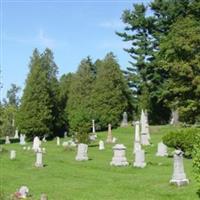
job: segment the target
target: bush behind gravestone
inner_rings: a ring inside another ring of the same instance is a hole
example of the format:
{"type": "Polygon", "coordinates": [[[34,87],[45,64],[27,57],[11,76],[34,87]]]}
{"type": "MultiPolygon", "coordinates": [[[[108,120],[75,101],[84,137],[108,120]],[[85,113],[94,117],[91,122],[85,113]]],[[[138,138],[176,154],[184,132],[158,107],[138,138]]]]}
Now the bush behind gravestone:
{"type": "Polygon", "coordinates": [[[188,158],[191,158],[194,150],[194,147],[196,140],[197,135],[200,135],[200,129],[196,128],[182,128],[171,131],[165,134],[163,138],[163,143],[169,147],[171,147],[176,149],[180,149],[184,152],[184,156],[188,158]]]}

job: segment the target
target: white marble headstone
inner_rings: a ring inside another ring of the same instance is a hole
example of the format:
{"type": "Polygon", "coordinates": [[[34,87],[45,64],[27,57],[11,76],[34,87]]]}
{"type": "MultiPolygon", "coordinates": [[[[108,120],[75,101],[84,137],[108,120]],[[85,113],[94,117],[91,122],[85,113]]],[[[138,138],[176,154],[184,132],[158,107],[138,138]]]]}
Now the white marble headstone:
{"type": "Polygon", "coordinates": [[[101,139],[99,142],[99,150],[104,150],[105,148],[104,143],[101,139]]]}
{"type": "Polygon", "coordinates": [[[57,146],[60,146],[60,137],[56,137],[56,142],[57,146]]]}
{"type": "Polygon", "coordinates": [[[26,144],[25,137],[26,137],[25,134],[20,134],[20,145],[25,145],[26,144]]]}
{"type": "Polygon", "coordinates": [[[10,159],[12,160],[16,159],[16,151],[15,150],[11,150],[10,153],[10,159]]]}
{"type": "Polygon", "coordinates": [[[78,161],[83,161],[88,160],[88,153],[87,155],[88,149],[88,145],[86,144],[80,143],[79,145],[78,143],[78,148],[76,158],[74,158],[78,161]]]}
{"type": "Polygon", "coordinates": [[[146,166],[145,159],[145,154],[144,150],[139,150],[135,152],[135,162],[133,164],[134,167],[144,168],[146,166]]]}
{"type": "Polygon", "coordinates": [[[174,153],[174,157],[173,172],[172,179],[170,181],[171,184],[174,184],[178,186],[185,185],[189,183],[189,181],[186,177],[186,175],[184,171],[183,158],[183,152],[180,150],[175,150],[174,153]]]}
{"type": "Polygon", "coordinates": [[[108,124],[108,133],[106,142],[109,143],[113,143],[113,139],[112,135],[111,124],[108,124]]]}
{"type": "Polygon", "coordinates": [[[42,149],[38,149],[36,152],[36,159],[35,166],[38,167],[43,167],[43,154],[41,150],[42,149]]]}
{"type": "Polygon", "coordinates": [[[14,138],[17,139],[19,138],[18,130],[16,128],[14,138]]]}
{"type": "Polygon", "coordinates": [[[6,136],[5,140],[5,144],[10,144],[10,141],[9,136],[6,136]]]}
{"type": "Polygon", "coordinates": [[[159,144],[158,142],[158,147],[157,151],[156,156],[165,157],[163,156],[168,156],[167,150],[167,146],[162,142],[160,142],[159,144]]]}
{"type": "Polygon", "coordinates": [[[35,152],[38,151],[39,148],[40,150],[41,142],[38,136],[36,136],[35,138],[34,136],[33,144],[32,148],[35,152]]]}
{"type": "Polygon", "coordinates": [[[111,162],[110,161],[110,165],[119,166],[127,166],[128,164],[126,157],[126,147],[122,144],[117,144],[113,147],[114,155],[111,162]]]}
{"type": "Polygon", "coordinates": [[[139,150],[141,150],[140,135],[140,131],[139,133],[140,129],[139,131],[140,127],[140,123],[141,122],[137,121],[135,123],[135,131],[134,144],[133,153],[134,153],[139,150]]]}

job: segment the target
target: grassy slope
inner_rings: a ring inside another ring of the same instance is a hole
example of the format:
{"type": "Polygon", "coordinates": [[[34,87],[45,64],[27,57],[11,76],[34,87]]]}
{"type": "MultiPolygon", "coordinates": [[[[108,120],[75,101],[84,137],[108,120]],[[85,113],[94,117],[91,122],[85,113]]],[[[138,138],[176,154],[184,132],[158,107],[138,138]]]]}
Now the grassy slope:
{"type": "MultiPolygon", "coordinates": [[[[75,161],[76,151],[64,151],[62,146],[57,147],[55,141],[48,142],[42,146],[46,147],[47,152],[44,156],[45,167],[41,169],[34,168],[35,156],[32,152],[24,151],[19,144],[4,145],[6,150],[17,149],[17,159],[13,161],[9,160],[9,152],[4,152],[0,157],[0,173],[1,189],[7,194],[11,194],[22,185],[27,185],[29,188],[34,200],[38,200],[41,193],[47,193],[50,200],[72,200],[76,199],[87,200],[100,200],[104,199],[115,200],[126,200],[130,199],[147,200],[193,200],[198,199],[196,192],[197,188],[192,171],[192,160],[184,160],[185,168],[187,175],[191,182],[188,186],[178,188],[168,184],[172,174],[172,158],[161,158],[155,156],[157,144],[161,139],[163,130],[168,129],[168,127],[151,127],[152,147],[145,147],[146,153],[146,159],[148,166],[143,169],[132,168],[133,156],[132,157],[133,136],[133,127],[127,128],[119,128],[113,131],[113,135],[118,138],[118,143],[123,143],[127,148],[127,158],[130,164],[128,167],[111,167],[109,164],[112,157],[112,145],[106,145],[106,150],[102,151],[98,151],[98,146],[89,147],[89,156],[91,160],[84,162],[79,162],[75,161]]],[[[106,132],[100,132],[98,138],[105,140],[106,136],[106,132]]]]}

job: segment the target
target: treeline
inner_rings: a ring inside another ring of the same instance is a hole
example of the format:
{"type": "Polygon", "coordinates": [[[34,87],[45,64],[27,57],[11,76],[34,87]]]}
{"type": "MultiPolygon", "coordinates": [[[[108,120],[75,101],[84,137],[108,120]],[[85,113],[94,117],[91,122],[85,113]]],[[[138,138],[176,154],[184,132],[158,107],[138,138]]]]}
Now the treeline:
{"type": "Polygon", "coordinates": [[[95,120],[97,129],[102,130],[107,128],[108,123],[111,123],[113,127],[118,126],[121,120],[123,111],[128,111],[131,117],[133,109],[132,100],[132,94],[125,79],[118,63],[115,57],[112,53],[108,53],[104,59],[95,61],[93,63],[89,56],[81,61],[76,73],[71,73],[61,76],[60,80],[57,79],[58,68],[54,60],[52,51],[50,49],[46,49],[43,53],[39,53],[35,48],[29,66],[29,71],[20,104],[16,103],[17,102],[12,103],[9,94],[10,92],[16,101],[17,96],[17,91],[13,89],[14,85],[12,87],[8,92],[8,102],[5,101],[3,106],[0,107],[5,111],[3,113],[8,114],[8,108],[12,107],[14,111],[9,115],[9,119],[4,119],[3,124],[11,130],[7,131],[2,125],[1,130],[6,135],[13,135],[16,128],[22,133],[26,134],[30,138],[36,135],[41,136],[48,135],[49,137],[53,137],[57,135],[62,135],[66,131],[71,134],[77,134],[79,141],[84,141],[88,139],[88,134],[91,130],[92,126],[92,119],[95,120]],[[13,124],[13,120],[15,120],[14,126],[13,124]]]}
{"type": "Polygon", "coordinates": [[[122,19],[125,25],[124,32],[116,32],[124,41],[131,43],[131,47],[124,50],[129,53],[132,59],[130,61],[132,65],[124,72],[129,82],[129,86],[133,88],[137,110],[141,110],[141,108],[146,108],[150,114],[149,118],[151,122],[156,124],[161,123],[165,123],[169,120],[170,110],[178,110],[180,116],[180,120],[187,123],[194,123],[200,120],[200,104],[199,102],[200,96],[200,13],[200,0],[154,0],[147,6],[140,4],[134,4],[132,9],[123,11],[122,19]]]}

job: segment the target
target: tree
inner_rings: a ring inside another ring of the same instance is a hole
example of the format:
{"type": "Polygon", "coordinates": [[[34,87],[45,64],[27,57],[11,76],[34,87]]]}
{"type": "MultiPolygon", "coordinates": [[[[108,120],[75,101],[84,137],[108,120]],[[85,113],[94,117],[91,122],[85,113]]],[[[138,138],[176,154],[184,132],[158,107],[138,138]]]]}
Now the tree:
{"type": "Polygon", "coordinates": [[[21,104],[17,118],[17,122],[19,129],[20,133],[25,133],[28,137],[32,137],[35,135],[53,134],[53,124],[52,126],[53,121],[52,104],[51,97],[49,91],[49,77],[51,73],[44,69],[41,56],[36,48],[31,58],[30,66],[29,67],[30,71],[27,78],[25,87],[23,93],[21,104]]]}
{"type": "Polygon", "coordinates": [[[200,93],[200,47],[200,23],[193,17],[185,17],[177,20],[171,27],[169,32],[167,36],[162,39],[160,45],[160,51],[158,55],[158,61],[162,67],[169,75],[169,77],[162,87],[166,89],[163,90],[162,97],[171,108],[177,108],[178,106],[183,121],[187,122],[194,123],[196,119],[200,116],[200,107],[199,103],[200,93]]]}
{"type": "Polygon", "coordinates": [[[11,88],[7,91],[7,97],[8,101],[7,103],[11,105],[13,105],[17,107],[18,107],[19,103],[19,97],[17,96],[18,92],[22,89],[20,87],[15,84],[11,84],[11,88]]]}
{"type": "Polygon", "coordinates": [[[95,78],[95,73],[94,66],[90,58],[88,56],[87,58],[82,60],[80,64],[77,72],[73,75],[72,80],[70,87],[68,99],[68,104],[66,109],[67,111],[69,122],[70,131],[74,133],[77,132],[77,136],[80,142],[88,143],[88,134],[90,131],[91,127],[91,123],[93,111],[92,108],[91,97],[92,89],[95,78]]]}
{"type": "Polygon", "coordinates": [[[94,110],[94,118],[97,124],[101,129],[105,129],[110,122],[114,128],[117,126],[121,120],[122,113],[127,110],[128,104],[128,97],[130,97],[130,92],[127,83],[124,78],[116,59],[113,53],[109,53],[98,67],[97,72],[96,80],[94,85],[92,98],[94,110]]]}

